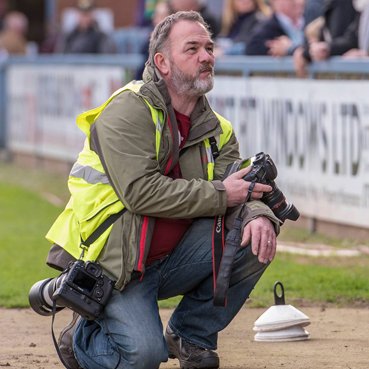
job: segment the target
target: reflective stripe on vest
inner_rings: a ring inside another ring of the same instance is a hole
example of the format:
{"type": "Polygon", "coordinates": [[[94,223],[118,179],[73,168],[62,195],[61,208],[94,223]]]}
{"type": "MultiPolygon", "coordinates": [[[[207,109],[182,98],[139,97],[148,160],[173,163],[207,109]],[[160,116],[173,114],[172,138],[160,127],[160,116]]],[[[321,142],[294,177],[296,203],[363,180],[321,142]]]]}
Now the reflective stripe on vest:
{"type": "Polygon", "coordinates": [[[214,177],[214,165],[215,165],[211,147],[209,140],[210,139],[205,139],[204,142],[206,152],[207,160],[207,171],[208,181],[212,181],[214,177]]]}
{"type": "Polygon", "coordinates": [[[106,174],[100,172],[89,166],[84,166],[76,162],[73,166],[70,175],[76,178],[80,178],[91,184],[103,183],[104,184],[109,184],[109,180],[106,174]]]}
{"type": "Polygon", "coordinates": [[[145,101],[149,108],[151,113],[151,115],[156,127],[156,157],[158,158],[159,156],[160,144],[164,118],[163,111],[155,109],[154,107],[145,100],[145,101]]]}
{"type": "MultiPolygon", "coordinates": [[[[218,150],[220,151],[221,149],[229,140],[233,131],[233,128],[230,122],[228,121],[220,115],[218,113],[214,112],[220,122],[221,127],[223,132],[219,137],[218,135],[219,143],[217,139],[218,150]]],[[[207,160],[207,169],[208,181],[212,181],[214,178],[214,168],[215,164],[214,162],[213,153],[209,139],[205,139],[204,142],[206,152],[207,160]]]]}

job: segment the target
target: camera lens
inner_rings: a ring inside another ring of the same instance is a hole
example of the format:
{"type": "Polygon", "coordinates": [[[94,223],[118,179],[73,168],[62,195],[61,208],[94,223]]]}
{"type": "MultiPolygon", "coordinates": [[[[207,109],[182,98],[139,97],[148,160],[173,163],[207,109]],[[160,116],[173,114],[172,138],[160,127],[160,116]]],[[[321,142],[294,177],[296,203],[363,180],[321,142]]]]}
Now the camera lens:
{"type": "MultiPolygon", "coordinates": [[[[58,278],[49,278],[36,282],[31,288],[29,294],[29,302],[32,309],[37,313],[41,315],[46,316],[52,315],[53,301],[52,297],[55,290],[56,285],[58,281],[58,278]]],[[[57,306],[56,309],[57,312],[63,309],[65,307],[57,306]]]]}
{"type": "Polygon", "coordinates": [[[275,215],[283,222],[287,219],[296,221],[300,215],[298,211],[293,204],[289,204],[287,203],[284,195],[280,189],[276,186],[275,182],[271,181],[269,183],[273,189],[270,193],[265,193],[262,199],[265,204],[268,205],[275,215]]]}
{"type": "Polygon", "coordinates": [[[290,204],[286,203],[286,206],[282,209],[279,212],[278,218],[282,220],[283,222],[287,219],[295,221],[299,218],[300,214],[296,207],[292,204],[290,204]]]}

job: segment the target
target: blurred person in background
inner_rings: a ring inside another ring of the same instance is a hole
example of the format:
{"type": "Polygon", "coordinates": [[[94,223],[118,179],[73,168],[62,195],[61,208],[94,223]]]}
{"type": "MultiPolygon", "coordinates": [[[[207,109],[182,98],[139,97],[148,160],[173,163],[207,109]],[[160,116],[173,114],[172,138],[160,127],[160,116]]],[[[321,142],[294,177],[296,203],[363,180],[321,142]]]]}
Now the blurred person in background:
{"type": "Polygon", "coordinates": [[[324,5],[324,0],[305,0],[304,18],[305,26],[307,25],[317,18],[323,15],[324,5]]]}
{"type": "Polygon", "coordinates": [[[343,55],[344,58],[354,58],[369,57],[369,0],[353,0],[353,4],[356,11],[360,12],[360,16],[358,28],[358,48],[353,48],[349,50],[345,53],[343,55]]]}
{"type": "Polygon", "coordinates": [[[271,11],[270,9],[263,0],[225,0],[223,6],[222,28],[219,36],[217,37],[216,42],[217,46],[215,51],[216,56],[224,54],[232,55],[233,54],[244,54],[251,35],[253,30],[260,22],[264,20],[270,15],[271,11]]]}
{"type": "Polygon", "coordinates": [[[319,19],[317,19],[307,26],[307,30],[315,28],[313,32],[306,34],[305,41],[303,45],[295,50],[293,57],[295,70],[298,77],[306,77],[307,73],[307,65],[311,62],[325,60],[332,56],[341,56],[349,50],[358,47],[358,30],[360,13],[356,11],[351,0],[325,0],[323,14],[319,19]]]}
{"type": "Polygon", "coordinates": [[[304,12],[305,0],[270,0],[270,4],[272,9],[272,14],[270,18],[257,26],[254,30],[246,49],[246,55],[268,55],[276,57],[281,57],[293,54],[294,50],[303,43],[304,35],[303,36],[304,22],[303,14],[304,12]]]}
{"type": "MultiPolygon", "coordinates": [[[[167,0],[162,0],[157,3],[155,7],[154,11],[152,15],[152,28],[154,29],[157,24],[161,22],[164,18],[172,13],[172,9],[171,9],[167,0]]],[[[149,47],[150,37],[149,37],[142,47],[141,53],[143,56],[144,61],[145,61],[142,66],[137,69],[135,78],[138,80],[142,79],[142,75],[145,67],[145,63],[148,58],[149,54],[149,47]]]]}
{"type": "Polygon", "coordinates": [[[135,25],[141,27],[152,27],[152,21],[157,3],[161,1],[162,0],[136,0],[136,6],[135,25]]]}
{"type": "Polygon", "coordinates": [[[4,19],[8,11],[8,1],[6,0],[0,0],[0,32],[3,28],[4,24],[4,19]]]}
{"type": "Polygon", "coordinates": [[[44,54],[52,53],[56,52],[56,46],[59,40],[60,36],[60,25],[53,22],[49,22],[48,24],[47,22],[46,28],[45,37],[40,44],[39,51],[39,53],[46,53],[44,54]]]}
{"type": "Polygon", "coordinates": [[[25,55],[27,52],[28,41],[27,40],[28,24],[28,20],[26,16],[22,13],[17,11],[12,11],[7,13],[4,19],[4,24],[3,29],[0,33],[0,48],[1,52],[7,55],[17,54],[20,55],[25,55]]]}
{"type": "Polygon", "coordinates": [[[55,53],[76,54],[82,53],[97,54],[107,54],[116,53],[116,44],[110,36],[101,30],[94,15],[95,6],[93,0],[80,0],[77,5],[77,24],[73,30],[65,34],[62,34],[56,44],[55,53]]]}
{"type": "Polygon", "coordinates": [[[174,13],[178,11],[189,11],[191,10],[199,12],[205,21],[208,25],[211,32],[213,38],[216,38],[220,32],[221,28],[220,20],[216,17],[207,9],[206,2],[202,0],[169,0],[169,5],[174,13]]]}

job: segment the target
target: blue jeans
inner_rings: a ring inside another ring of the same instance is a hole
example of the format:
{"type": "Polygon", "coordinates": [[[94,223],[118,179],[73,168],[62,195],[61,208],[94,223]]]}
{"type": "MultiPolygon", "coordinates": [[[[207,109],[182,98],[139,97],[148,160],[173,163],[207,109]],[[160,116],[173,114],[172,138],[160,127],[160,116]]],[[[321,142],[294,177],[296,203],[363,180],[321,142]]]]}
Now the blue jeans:
{"type": "Polygon", "coordinates": [[[252,254],[250,246],[239,250],[233,267],[226,307],[217,307],[213,305],[212,246],[212,236],[213,218],[201,218],[194,222],[172,254],[163,260],[156,262],[148,267],[142,280],[137,279],[130,282],[123,291],[115,291],[104,311],[103,318],[93,321],[81,320],[74,335],[74,351],[79,364],[85,369],[158,369],[161,362],[168,361],[168,353],[163,333],[163,326],[159,315],[158,300],[180,295],[184,296],[171,316],[169,324],[173,331],[187,341],[207,349],[216,349],[218,333],[231,322],[246,300],[267,266],[258,262],[257,258],[252,254]]]}

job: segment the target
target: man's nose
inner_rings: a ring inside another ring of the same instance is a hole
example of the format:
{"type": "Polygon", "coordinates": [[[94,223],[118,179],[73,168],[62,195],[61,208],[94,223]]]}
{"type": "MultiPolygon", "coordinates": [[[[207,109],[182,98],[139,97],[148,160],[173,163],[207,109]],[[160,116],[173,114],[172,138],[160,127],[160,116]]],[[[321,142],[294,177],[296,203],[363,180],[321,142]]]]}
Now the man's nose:
{"type": "Polygon", "coordinates": [[[200,51],[199,56],[199,60],[201,63],[206,62],[210,62],[210,63],[214,62],[214,57],[213,53],[208,50],[209,49],[203,48],[200,51]]]}

